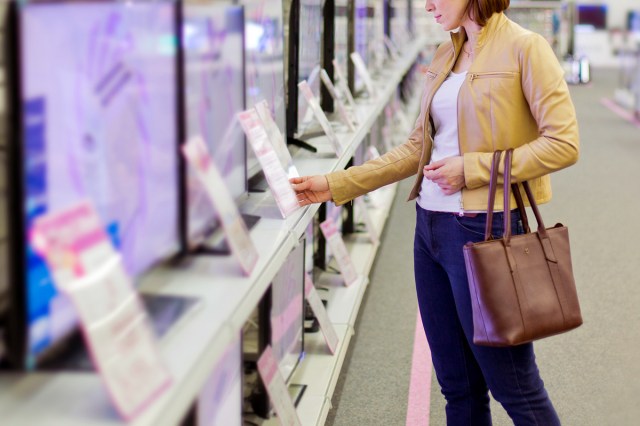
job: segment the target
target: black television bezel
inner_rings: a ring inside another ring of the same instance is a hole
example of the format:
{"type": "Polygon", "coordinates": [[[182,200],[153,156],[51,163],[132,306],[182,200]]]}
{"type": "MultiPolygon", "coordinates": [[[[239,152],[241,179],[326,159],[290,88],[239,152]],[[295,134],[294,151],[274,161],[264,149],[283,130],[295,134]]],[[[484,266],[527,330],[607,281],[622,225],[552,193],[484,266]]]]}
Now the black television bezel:
{"type": "MultiPolygon", "coordinates": [[[[187,186],[188,165],[181,151],[183,145],[188,142],[188,131],[186,121],[187,107],[185,90],[187,77],[184,50],[184,34],[182,30],[185,9],[189,4],[181,0],[173,0],[178,4],[176,13],[178,33],[177,42],[177,55],[178,81],[177,85],[178,113],[178,148],[180,188],[179,192],[181,253],[183,256],[201,253],[215,253],[216,250],[206,246],[206,240],[219,230],[221,226],[217,218],[212,217],[206,230],[195,236],[190,236],[189,217],[189,204],[187,186]]],[[[242,10],[242,89],[243,93],[242,100],[242,110],[247,109],[246,54],[245,46],[246,40],[246,9],[244,4],[229,0],[224,2],[203,4],[197,3],[192,4],[201,7],[208,6],[212,7],[230,6],[242,10]]],[[[238,203],[249,195],[248,144],[247,139],[243,132],[244,156],[244,190],[242,194],[234,200],[238,203]]]]}
{"type": "MultiPolygon", "coordinates": [[[[5,369],[22,371],[41,370],[56,370],[60,368],[55,361],[62,354],[79,344],[84,345],[79,326],[52,344],[44,351],[36,356],[33,364],[29,366],[29,353],[28,346],[29,326],[27,304],[27,265],[26,261],[27,235],[28,231],[23,207],[26,191],[24,177],[25,152],[23,148],[24,128],[22,65],[22,22],[20,12],[21,6],[17,0],[10,0],[7,6],[5,48],[6,55],[7,107],[7,172],[8,182],[13,183],[7,187],[8,203],[8,252],[9,306],[6,320],[7,332],[5,343],[7,364],[1,366],[5,369]]],[[[166,260],[182,255],[180,248],[186,211],[181,199],[183,191],[178,187],[177,224],[179,250],[168,256],[166,260]]],[[[32,0],[28,5],[86,3],[116,3],[116,0],[32,0]]],[[[176,185],[183,185],[182,179],[184,163],[180,149],[180,122],[176,125],[177,179],[176,185]]],[[[174,8],[174,33],[179,39],[181,0],[161,0],[174,8]]],[[[174,56],[175,81],[176,89],[180,87],[180,49],[174,56]]],[[[180,112],[179,90],[176,91],[175,114],[180,112]]]]}
{"type": "MultiPolygon", "coordinates": [[[[299,59],[300,39],[299,35],[300,13],[300,0],[283,0],[291,2],[288,24],[288,51],[286,91],[285,101],[286,107],[286,136],[288,144],[300,145],[304,147],[304,143],[296,139],[299,125],[298,114],[299,90],[298,91],[299,75],[299,59]]],[[[323,11],[322,9],[323,23],[322,28],[323,34],[321,38],[322,44],[320,48],[321,56],[319,63],[327,70],[327,60],[331,61],[334,58],[332,53],[331,58],[325,57],[327,52],[326,40],[324,33],[327,23],[327,12],[326,8],[329,1],[333,4],[334,0],[324,0],[323,11]]],[[[330,97],[323,87],[320,81],[320,104],[324,106],[330,97]]],[[[330,77],[333,77],[333,64],[330,65],[331,72],[330,77]]],[[[331,34],[331,40],[333,40],[333,34],[331,34]]]]}

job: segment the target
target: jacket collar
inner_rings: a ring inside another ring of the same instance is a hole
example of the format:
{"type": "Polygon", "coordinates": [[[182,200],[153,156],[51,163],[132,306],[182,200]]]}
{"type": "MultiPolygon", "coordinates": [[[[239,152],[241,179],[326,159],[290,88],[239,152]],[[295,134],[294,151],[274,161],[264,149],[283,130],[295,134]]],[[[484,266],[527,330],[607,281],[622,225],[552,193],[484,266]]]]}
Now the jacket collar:
{"type": "MultiPolygon", "coordinates": [[[[506,22],[508,18],[501,12],[499,13],[494,13],[489,19],[486,24],[481,30],[478,37],[474,51],[478,52],[495,34],[506,22]]],[[[450,34],[454,49],[455,55],[457,57],[466,39],[466,33],[464,27],[460,27],[459,32],[451,32],[450,34]]]]}

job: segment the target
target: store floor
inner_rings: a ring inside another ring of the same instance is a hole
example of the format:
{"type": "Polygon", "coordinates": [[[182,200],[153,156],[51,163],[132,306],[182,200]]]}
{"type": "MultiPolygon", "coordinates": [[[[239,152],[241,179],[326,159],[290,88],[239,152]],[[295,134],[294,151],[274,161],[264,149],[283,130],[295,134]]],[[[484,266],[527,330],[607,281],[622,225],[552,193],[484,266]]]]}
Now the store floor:
{"type": "MultiPolygon", "coordinates": [[[[550,338],[535,344],[539,368],[563,424],[570,426],[637,425],[640,413],[640,249],[637,242],[640,238],[640,129],[603,106],[601,99],[612,98],[618,76],[616,71],[594,70],[592,85],[570,88],[577,109],[581,135],[581,156],[577,165],[552,175],[554,200],[540,209],[548,227],[560,221],[569,226],[575,275],[583,309],[584,325],[571,333],[550,338]]],[[[333,399],[327,425],[339,426],[368,425],[445,425],[444,400],[433,375],[427,389],[409,404],[412,370],[415,382],[429,380],[429,369],[412,368],[417,309],[414,292],[412,246],[415,217],[414,202],[405,203],[411,181],[405,181],[399,187],[397,197],[386,227],[350,347],[333,399]],[[407,419],[407,411],[415,415],[407,419]],[[416,419],[415,412],[424,417],[416,419]]],[[[494,426],[513,424],[498,404],[493,404],[494,426]]]]}

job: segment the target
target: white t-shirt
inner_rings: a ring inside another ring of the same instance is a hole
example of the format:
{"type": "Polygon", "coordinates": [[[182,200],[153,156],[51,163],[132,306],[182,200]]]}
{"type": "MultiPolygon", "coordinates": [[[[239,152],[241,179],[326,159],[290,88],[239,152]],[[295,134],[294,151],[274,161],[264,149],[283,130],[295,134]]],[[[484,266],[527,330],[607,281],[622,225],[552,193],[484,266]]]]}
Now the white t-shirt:
{"type": "MultiPolygon", "coordinates": [[[[457,109],[457,102],[459,91],[467,75],[466,71],[458,74],[451,72],[435,94],[431,106],[431,117],[433,121],[435,131],[434,142],[430,162],[434,162],[448,157],[460,155],[458,138],[457,109]]],[[[445,195],[436,183],[423,178],[421,189],[417,202],[425,210],[445,212],[463,212],[461,190],[451,195],[445,195]]]]}

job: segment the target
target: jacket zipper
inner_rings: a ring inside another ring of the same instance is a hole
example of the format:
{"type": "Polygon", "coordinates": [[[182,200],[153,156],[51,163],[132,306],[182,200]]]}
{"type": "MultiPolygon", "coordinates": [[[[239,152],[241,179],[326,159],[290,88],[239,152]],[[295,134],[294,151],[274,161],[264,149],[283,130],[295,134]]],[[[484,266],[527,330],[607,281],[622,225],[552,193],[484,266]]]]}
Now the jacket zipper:
{"type": "Polygon", "coordinates": [[[504,78],[511,77],[515,77],[515,74],[511,72],[492,72],[488,73],[471,73],[469,76],[470,82],[473,82],[473,80],[478,79],[496,77],[506,77],[504,78]]]}

